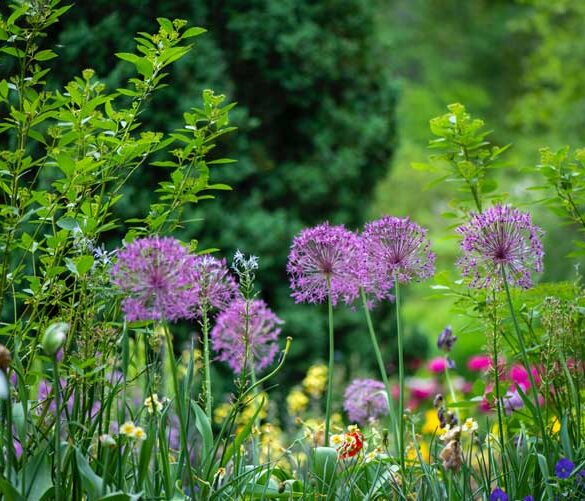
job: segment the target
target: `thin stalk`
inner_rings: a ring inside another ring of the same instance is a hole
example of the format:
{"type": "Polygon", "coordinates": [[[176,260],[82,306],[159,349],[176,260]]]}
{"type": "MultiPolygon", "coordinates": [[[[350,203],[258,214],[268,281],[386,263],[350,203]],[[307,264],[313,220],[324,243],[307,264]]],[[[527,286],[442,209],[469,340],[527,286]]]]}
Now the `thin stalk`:
{"type": "MultiPolygon", "coordinates": [[[[502,403],[499,385],[499,372],[497,344],[497,334],[498,336],[495,319],[494,321],[493,344],[493,360],[496,396],[496,405],[498,420],[498,429],[500,442],[500,446],[502,457],[503,457],[506,443],[502,416],[502,403]]],[[[502,460],[502,464],[504,472],[504,486],[507,493],[508,491],[508,487],[507,483],[508,479],[508,475],[506,461],[502,460]]]]}
{"type": "Polygon", "coordinates": [[[53,365],[53,370],[54,388],[56,411],[55,419],[54,442],[54,455],[55,477],[54,493],[55,497],[55,501],[61,501],[61,469],[60,446],[60,417],[61,407],[59,374],[57,356],[53,355],[52,361],[53,365]]]}
{"type": "Polygon", "coordinates": [[[392,422],[392,426],[394,434],[395,443],[398,444],[398,432],[396,418],[396,414],[392,398],[391,388],[386,371],[381,352],[374,329],[371,317],[367,303],[367,300],[365,292],[362,287],[360,290],[364,312],[371,340],[381,377],[385,386],[386,392],[387,392],[388,406],[392,422]]]}
{"type": "Polygon", "coordinates": [[[330,420],[331,410],[332,391],[333,379],[334,349],[334,336],[333,313],[333,307],[331,293],[331,283],[329,278],[328,280],[328,309],[329,331],[329,352],[328,377],[326,403],[325,430],[325,446],[329,445],[330,420]]]}
{"type": "Polygon", "coordinates": [[[187,430],[185,421],[185,417],[183,412],[182,397],[179,387],[176,362],[174,355],[170,331],[167,326],[163,324],[167,346],[168,355],[171,363],[171,373],[174,389],[176,399],[177,411],[180,423],[180,435],[188,472],[188,479],[190,491],[190,495],[193,496],[195,492],[195,488],[193,480],[193,476],[190,461],[187,437],[187,430]]]}
{"type": "Polygon", "coordinates": [[[209,335],[209,328],[208,309],[207,305],[203,305],[202,320],[201,324],[203,335],[204,368],[205,402],[205,412],[210,422],[212,418],[212,403],[211,388],[210,365],[209,335]]]}
{"type": "Polygon", "coordinates": [[[404,368],[404,357],[403,336],[400,318],[400,306],[401,302],[399,282],[397,276],[395,276],[395,302],[396,322],[398,345],[399,367],[399,387],[400,387],[398,416],[399,428],[399,439],[398,443],[399,447],[399,455],[400,463],[403,474],[405,470],[404,443],[404,368]]]}
{"type": "Polygon", "coordinates": [[[548,450],[548,439],[541,412],[539,402],[537,389],[530,365],[522,332],[519,327],[513,306],[505,268],[503,265],[501,269],[508,304],[516,335],[520,348],[524,366],[527,371],[534,400],[536,414],[542,436],[544,446],[547,458],[549,457],[548,450]]]}

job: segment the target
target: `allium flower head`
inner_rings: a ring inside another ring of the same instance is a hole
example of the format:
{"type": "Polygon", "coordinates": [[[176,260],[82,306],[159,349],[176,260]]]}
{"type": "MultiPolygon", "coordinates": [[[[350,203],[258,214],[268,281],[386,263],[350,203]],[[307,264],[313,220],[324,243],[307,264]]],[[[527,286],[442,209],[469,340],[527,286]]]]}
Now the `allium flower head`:
{"type": "Polygon", "coordinates": [[[154,236],[135,240],[118,252],[118,259],[112,270],[113,282],[126,296],[122,302],[122,309],[128,321],[145,320],[160,320],[164,319],[172,321],[193,316],[192,309],[198,298],[198,287],[193,278],[194,256],[189,253],[187,248],[174,238],[154,236]]]}
{"type": "Polygon", "coordinates": [[[435,255],[430,249],[430,243],[427,238],[427,231],[423,228],[409,219],[388,216],[384,217],[366,224],[362,236],[365,252],[365,289],[376,294],[378,299],[394,286],[395,278],[404,283],[414,280],[423,280],[432,276],[434,272],[435,255]]]}
{"type": "Polygon", "coordinates": [[[225,259],[219,259],[209,255],[200,255],[195,257],[194,270],[195,281],[197,282],[199,292],[197,304],[197,315],[201,316],[204,307],[212,308],[221,311],[225,309],[239,294],[238,287],[235,280],[229,271],[225,259]]]}
{"type": "Polygon", "coordinates": [[[562,458],[555,464],[555,474],[557,478],[561,479],[565,479],[569,477],[573,471],[575,466],[573,462],[566,458],[562,458]]]}
{"type": "Polygon", "coordinates": [[[372,379],[356,379],[345,389],[344,409],[347,413],[350,421],[363,425],[388,413],[388,402],[385,387],[383,383],[372,379]]]}
{"type": "Polygon", "coordinates": [[[211,332],[211,340],[213,349],[218,353],[218,360],[225,362],[238,374],[242,372],[246,354],[246,326],[247,330],[248,359],[246,365],[253,363],[256,371],[260,371],[272,363],[278,351],[278,337],[281,331],[280,326],[284,322],[270,310],[263,300],[253,300],[248,303],[248,318],[246,323],[246,301],[239,299],[232,302],[229,307],[219,314],[214,327],[211,332]]]}
{"type": "Polygon", "coordinates": [[[360,239],[356,234],[348,230],[343,225],[332,226],[328,223],[324,223],[315,227],[302,230],[294,239],[291,248],[287,268],[293,297],[297,303],[321,303],[328,299],[329,291],[329,283],[332,303],[336,304],[341,299],[348,304],[352,303],[356,298],[359,292],[360,280],[360,267],[363,260],[363,253],[360,239]]]}
{"type": "Polygon", "coordinates": [[[457,228],[457,232],[463,236],[461,247],[463,254],[458,263],[463,275],[471,279],[470,287],[484,288],[491,287],[500,288],[502,283],[501,269],[504,268],[510,284],[529,289],[532,284],[531,273],[543,271],[543,247],[541,241],[542,229],[532,224],[531,216],[509,206],[497,205],[480,214],[472,214],[469,222],[457,228]]]}

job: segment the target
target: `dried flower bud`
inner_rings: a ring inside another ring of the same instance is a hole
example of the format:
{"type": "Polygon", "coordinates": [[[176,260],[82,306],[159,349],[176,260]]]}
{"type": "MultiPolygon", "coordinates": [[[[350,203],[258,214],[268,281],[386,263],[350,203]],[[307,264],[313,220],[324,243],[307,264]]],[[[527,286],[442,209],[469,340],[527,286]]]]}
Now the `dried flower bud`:
{"type": "Polygon", "coordinates": [[[448,325],[441,333],[438,338],[437,343],[437,347],[442,350],[446,352],[450,352],[454,344],[457,339],[457,337],[453,335],[452,328],[448,325]]]}
{"type": "Polygon", "coordinates": [[[462,465],[463,461],[463,457],[461,448],[459,440],[451,440],[444,448],[439,455],[443,462],[443,467],[448,470],[451,470],[455,472],[459,471],[462,465]]]}
{"type": "Polygon", "coordinates": [[[6,373],[8,369],[11,362],[11,354],[9,350],[5,346],[0,344],[0,369],[6,373]]]}
{"type": "Polygon", "coordinates": [[[438,393],[435,397],[433,401],[433,406],[436,408],[442,407],[443,403],[443,395],[440,393],[438,393]]]}
{"type": "Polygon", "coordinates": [[[60,348],[64,345],[67,338],[67,333],[70,327],[68,323],[64,322],[56,322],[49,325],[49,326],[45,331],[42,341],[42,346],[45,353],[52,357],[56,355],[60,348]]]}

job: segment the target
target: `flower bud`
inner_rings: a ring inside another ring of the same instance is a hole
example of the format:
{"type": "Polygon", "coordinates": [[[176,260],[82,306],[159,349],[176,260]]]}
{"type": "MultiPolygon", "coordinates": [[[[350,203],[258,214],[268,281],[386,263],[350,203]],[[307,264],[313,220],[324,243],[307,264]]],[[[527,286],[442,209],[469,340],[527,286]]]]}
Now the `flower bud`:
{"type": "Polygon", "coordinates": [[[0,344],[0,369],[6,373],[8,369],[11,362],[11,354],[9,350],[5,346],[0,344]]]}
{"type": "Polygon", "coordinates": [[[46,354],[52,357],[56,355],[60,348],[64,345],[67,338],[67,333],[69,329],[69,324],[65,322],[54,322],[45,331],[42,341],[42,348],[46,354]]]}

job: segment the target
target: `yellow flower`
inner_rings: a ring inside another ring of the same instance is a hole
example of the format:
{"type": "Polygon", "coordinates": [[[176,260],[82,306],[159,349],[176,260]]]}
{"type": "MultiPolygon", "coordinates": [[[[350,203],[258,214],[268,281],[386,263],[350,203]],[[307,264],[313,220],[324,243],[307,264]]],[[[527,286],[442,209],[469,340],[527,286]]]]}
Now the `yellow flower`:
{"type": "Polygon", "coordinates": [[[163,402],[160,401],[157,394],[155,392],[153,395],[146,398],[144,402],[144,406],[146,407],[149,414],[157,413],[162,411],[163,407],[163,402]]]}
{"type": "Polygon", "coordinates": [[[288,413],[291,415],[296,415],[301,413],[305,411],[309,403],[309,399],[301,390],[297,389],[293,389],[287,397],[287,403],[288,413]]]}
{"type": "Polygon", "coordinates": [[[471,433],[476,431],[478,428],[478,423],[472,418],[467,418],[465,422],[463,423],[462,428],[463,431],[471,433]]]}
{"type": "Polygon", "coordinates": [[[230,411],[232,406],[228,403],[223,403],[219,405],[214,409],[213,419],[216,424],[221,424],[227,417],[230,411]]]}
{"type": "Polygon", "coordinates": [[[425,434],[431,434],[440,433],[441,424],[437,414],[437,411],[433,409],[425,411],[425,420],[421,431],[425,434]]]}
{"type": "Polygon", "coordinates": [[[561,429],[561,425],[560,422],[557,417],[554,417],[552,420],[551,425],[552,425],[551,429],[551,433],[554,434],[555,434],[559,433],[561,429]]]}
{"type": "Polygon", "coordinates": [[[125,435],[128,436],[133,436],[136,428],[134,424],[132,422],[128,421],[123,424],[120,428],[120,433],[125,435]]]}
{"type": "Polygon", "coordinates": [[[315,398],[319,398],[323,393],[326,387],[327,381],[327,366],[323,364],[319,364],[310,367],[303,381],[303,385],[307,393],[315,398]]]}
{"type": "Polygon", "coordinates": [[[142,427],[135,427],[132,437],[138,440],[144,441],[147,437],[146,433],[142,427]]]}
{"type": "MultiPolygon", "coordinates": [[[[419,441],[418,444],[418,448],[421,456],[424,462],[429,463],[430,459],[430,450],[428,444],[424,441],[419,441]]],[[[416,448],[411,444],[407,447],[406,454],[406,459],[410,461],[418,461],[418,456],[416,448]]]]}

